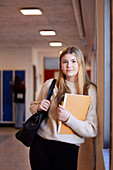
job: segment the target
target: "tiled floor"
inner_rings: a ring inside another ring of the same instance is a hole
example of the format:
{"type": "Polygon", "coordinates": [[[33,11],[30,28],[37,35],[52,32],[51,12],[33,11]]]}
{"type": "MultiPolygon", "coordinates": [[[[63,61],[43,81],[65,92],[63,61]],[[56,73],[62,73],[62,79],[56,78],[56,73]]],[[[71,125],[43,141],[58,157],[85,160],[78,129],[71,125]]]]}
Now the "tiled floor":
{"type": "MultiPolygon", "coordinates": [[[[20,142],[15,138],[15,133],[19,130],[17,130],[14,128],[9,127],[7,128],[3,127],[1,128],[0,126],[0,170],[31,170],[29,160],[29,148],[26,147],[20,142]]],[[[84,144],[81,145],[79,153],[78,166],[78,170],[93,170],[93,144],[92,139],[87,139],[84,144]]]]}
{"type": "Polygon", "coordinates": [[[30,169],[29,158],[29,148],[26,147],[15,138],[15,134],[17,130],[14,128],[0,128],[0,170],[30,170],[31,168],[30,169]]]}

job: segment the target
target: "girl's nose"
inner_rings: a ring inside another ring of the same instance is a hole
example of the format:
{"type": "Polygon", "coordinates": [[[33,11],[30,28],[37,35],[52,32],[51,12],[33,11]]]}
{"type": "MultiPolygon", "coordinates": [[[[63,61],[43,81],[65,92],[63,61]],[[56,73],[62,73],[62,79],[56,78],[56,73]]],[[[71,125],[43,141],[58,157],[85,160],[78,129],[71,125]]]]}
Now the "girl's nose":
{"type": "Polygon", "coordinates": [[[71,65],[71,63],[69,61],[67,64],[68,69],[71,65]]]}

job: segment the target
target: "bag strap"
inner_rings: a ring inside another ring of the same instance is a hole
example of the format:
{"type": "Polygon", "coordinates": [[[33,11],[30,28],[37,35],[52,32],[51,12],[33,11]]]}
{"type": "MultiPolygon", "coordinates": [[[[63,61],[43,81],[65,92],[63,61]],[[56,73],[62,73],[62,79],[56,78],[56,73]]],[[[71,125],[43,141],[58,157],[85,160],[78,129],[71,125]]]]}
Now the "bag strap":
{"type": "Polygon", "coordinates": [[[54,86],[55,88],[56,79],[53,79],[53,80],[49,88],[49,89],[46,99],[49,100],[50,100],[51,96],[53,92],[54,86]]]}

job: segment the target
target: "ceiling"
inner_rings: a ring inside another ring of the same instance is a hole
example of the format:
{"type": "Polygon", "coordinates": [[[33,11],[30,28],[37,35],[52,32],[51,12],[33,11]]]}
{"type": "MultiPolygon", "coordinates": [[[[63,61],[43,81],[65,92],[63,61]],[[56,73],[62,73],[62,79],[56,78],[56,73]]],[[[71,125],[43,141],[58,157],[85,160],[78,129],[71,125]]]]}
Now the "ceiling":
{"type": "Polygon", "coordinates": [[[86,1],[80,0],[0,0],[0,47],[26,47],[37,48],[39,52],[40,52],[45,56],[54,56],[52,57],[58,56],[58,52],[68,46],[78,46],[83,52],[86,57],[88,55],[86,50],[92,50],[93,46],[94,39],[95,21],[95,0],[84,0],[86,1]],[[42,9],[43,13],[41,16],[25,16],[20,13],[19,9],[25,7],[37,7],[42,9]],[[45,29],[50,29],[56,31],[56,36],[42,37],[39,33],[39,31],[45,29]],[[64,45],[61,47],[50,47],[49,44],[50,41],[61,41],[64,45]]]}

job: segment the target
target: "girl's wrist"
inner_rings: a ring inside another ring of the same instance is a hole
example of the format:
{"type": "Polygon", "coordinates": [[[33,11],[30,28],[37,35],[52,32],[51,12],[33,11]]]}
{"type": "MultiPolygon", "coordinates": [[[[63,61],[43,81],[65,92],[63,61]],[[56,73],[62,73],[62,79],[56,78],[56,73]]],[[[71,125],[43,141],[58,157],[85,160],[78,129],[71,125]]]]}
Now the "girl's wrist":
{"type": "Polygon", "coordinates": [[[69,114],[69,117],[63,122],[65,123],[69,120],[70,116],[69,114]]]}

